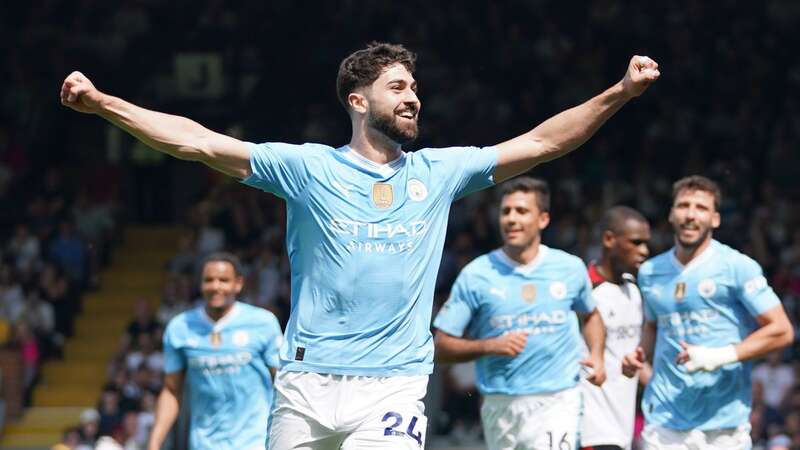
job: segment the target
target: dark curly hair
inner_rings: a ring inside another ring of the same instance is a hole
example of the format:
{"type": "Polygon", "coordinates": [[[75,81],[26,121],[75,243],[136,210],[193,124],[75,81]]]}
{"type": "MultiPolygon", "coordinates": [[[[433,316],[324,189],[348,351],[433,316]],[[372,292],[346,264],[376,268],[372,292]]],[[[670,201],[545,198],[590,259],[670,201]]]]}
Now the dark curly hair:
{"type": "Polygon", "coordinates": [[[397,63],[403,64],[408,71],[412,73],[415,71],[416,54],[410,51],[401,45],[373,41],[364,49],[353,52],[342,61],[339,68],[336,85],[338,98],[344,107],[349,111],[349,107],[347,99],[348,95],[358,88],[370,85],[376,80],[387,67],[397,63]]]}

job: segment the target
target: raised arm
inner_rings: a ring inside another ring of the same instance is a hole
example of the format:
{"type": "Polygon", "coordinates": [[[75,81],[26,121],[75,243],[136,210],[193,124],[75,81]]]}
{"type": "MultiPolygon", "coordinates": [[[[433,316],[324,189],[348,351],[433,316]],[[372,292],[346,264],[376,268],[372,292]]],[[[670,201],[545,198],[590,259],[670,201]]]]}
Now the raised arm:
{"type": "Polygon", "coordinates": [[[103,93],[94,87],[91,81],[81,73],[76,71],[71,73],[65,80],[62,86],[60,95],[62,104],[82,113],[96,114],[129,133],[150,147],[180,159],[202,162],[212,168],[234,177],[244,178],[250,175],[250,154],[246,144],[236,139],[210,130],[187,118],[144,109],[118,98],[103,93]]]}
{"type": "Polygon", "coordinates": [[[472,339],[462,338],[450,335],[438,329],[435,334],[435,357],[438,362],[453,363],[470,361],[484,356],[493,355],[514,357],[523,351],[527,342],[528,333],[522,332],[511,332],[498,337],[483,339],[472,339]]]}
{"type": "Polygon", "coordinates": [[[156,407],[154,424],[149,439],[148,446],[148,450],[159,450],[163,442],[178,416],[182,392],[183,380],[184,376],[182,371],[165,375],[164,382],[164,386],[158,398],[156,407]]]}
{"type": "Polygon", "coordinates": [[[539,164],[562,156],[577,148],[585,142],[614,114],[629,100],[642,94],[647,87],[660,76],[657,63],[647,56],[634,56],[631,60],[624,78],[601,94],[580,105],[564,111],[550,118],[527,133],[497,145],[498,151],[498,160],[493,179],[498,183],[528,170],[539,164]]]}

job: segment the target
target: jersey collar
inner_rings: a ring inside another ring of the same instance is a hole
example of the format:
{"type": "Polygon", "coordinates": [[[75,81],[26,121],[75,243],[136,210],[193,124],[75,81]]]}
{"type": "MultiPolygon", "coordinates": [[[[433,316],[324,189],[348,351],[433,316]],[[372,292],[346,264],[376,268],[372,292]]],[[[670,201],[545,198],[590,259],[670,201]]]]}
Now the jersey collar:
{"type": "Polygon", "coordinates": [[[509,257],[502,248],[497,249],[494,252],[498,260],[505,265],[510,268],[515,272],[525,275],[529,275],[541,262],[549,251],[549,247],[540,244],[539,251],[536,257],[528,263],[523,265],[509,257]]]}
{"type": "Polygon", "coordinates": [[[588,266],[588,274],[593,287],[596,287],[603,283],[609,281],[601,274],[597,268],[597,265],[595,261],[591,261],[588,266]]]}
{"type": "Polygon", "coordinates": [[[209,316],[205,310],[205,304],[199,307],[200,311],[200,315],[204,322],[215,331],[220,331],[240,313],[239,301],[236,301],[229,312],[219,320],[215,321],[209,316]]]}
{"type": "Polygon", "coordinates": [[[388,177],[394,174],[402,165],[406,156],[406,152],[401,151],[399,156],[395,159],[389,162],[382,164],[376,163],[364,157],[353,149],[348,144],[342,148],[344,157],[353,163],[371,172],[376,173],[384,177],[388,177]]]}
{"type": "Polygon", "coordinates": [[[675,255],[676,253],[676,247],[674,246],[669,250],[670,261],[678,271],[685,272],[692,270],[692,269],[701,265],[710,258],[711,258],[716,251],[716,241],[712,240],[709,246],[705,250],[690,261],[685,265],[680,262],[675,255]]]}

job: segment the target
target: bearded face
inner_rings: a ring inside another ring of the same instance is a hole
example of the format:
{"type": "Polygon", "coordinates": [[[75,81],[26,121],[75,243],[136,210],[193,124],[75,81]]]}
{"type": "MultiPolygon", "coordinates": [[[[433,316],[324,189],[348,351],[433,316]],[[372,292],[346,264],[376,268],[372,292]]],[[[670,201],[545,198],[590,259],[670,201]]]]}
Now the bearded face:
{"type": "Polygon", "coordinates": [[[391,111],[387,111],[371,110],[368,117],[368,125],[373,128],[393,141],[399,144],[404,144],[412,141],[416,139],[418,135],[418,110],[415,104],[401,104],[391,111]]]}

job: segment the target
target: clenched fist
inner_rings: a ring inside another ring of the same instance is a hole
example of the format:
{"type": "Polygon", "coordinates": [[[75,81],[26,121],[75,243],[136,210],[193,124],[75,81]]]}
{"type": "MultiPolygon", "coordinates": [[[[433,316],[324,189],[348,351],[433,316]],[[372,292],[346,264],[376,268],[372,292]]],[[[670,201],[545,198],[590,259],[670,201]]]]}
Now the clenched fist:
{"type": "Polygon", "coordinates": [[[511,332],[504,335],[487,340],[487,353],[502,356],[516,356],[523,351],[527,343],[528,333],[526,332],[511,332]]]}
{"type": "Polygon", "coordinates": [[[631,58],[628,69],[622,81],[623,88],[627,95],[631,97],[636,97],[640,95],[647,89],[650,84],[658,79],[660,75],[657,62],[646,56],[637,56],[631,58]]]}
{"type": "Polygon", "coordinates": [[[74,70],[63,82],[60,93],[60,99],[62,104],[75,110],[84,113],[97,113],[100,109],[101,104],[104,94],[97,90],[90,80],[80,72],[74,70]]]}

